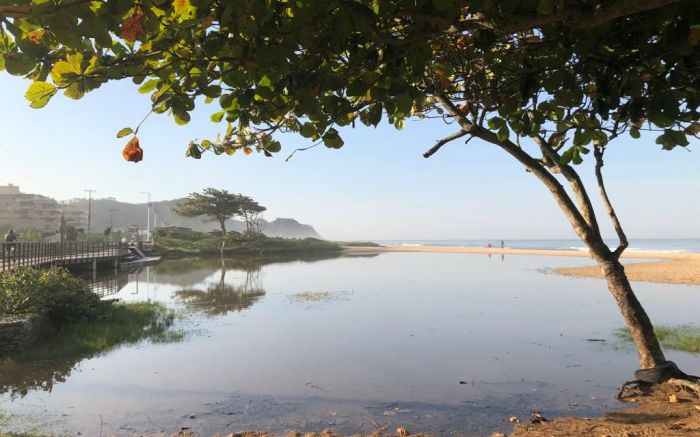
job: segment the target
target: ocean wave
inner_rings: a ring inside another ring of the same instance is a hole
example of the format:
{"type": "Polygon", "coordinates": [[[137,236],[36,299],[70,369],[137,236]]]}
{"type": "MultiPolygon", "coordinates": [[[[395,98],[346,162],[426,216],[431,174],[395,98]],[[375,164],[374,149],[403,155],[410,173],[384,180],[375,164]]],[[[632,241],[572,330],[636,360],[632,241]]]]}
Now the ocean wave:
{"type": "Polygon", "coordinates": [[[567,250],[583,251],[587,251],[590,250],[586,247],[582,246],[570,246],[566,248],[563,248],[567,250]]]}
{"type": "Polygon", "coordinates": [[[686,253],[690,252],[688,250],[680,249],[658,249],[642,248],[630,247],[626,249],[627,251],[638,252],[645,252],[666,253],[686,253]]]}

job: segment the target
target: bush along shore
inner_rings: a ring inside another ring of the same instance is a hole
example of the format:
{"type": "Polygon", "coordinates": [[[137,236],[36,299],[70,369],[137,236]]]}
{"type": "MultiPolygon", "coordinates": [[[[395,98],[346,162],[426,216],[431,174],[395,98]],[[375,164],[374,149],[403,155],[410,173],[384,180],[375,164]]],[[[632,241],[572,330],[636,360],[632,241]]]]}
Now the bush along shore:
{"type": "Polygon", "coordinates": [[[70,355],[92,355],[106,351],[120,344],[136,342],[146,338],[158,341],[167,338],[175,314],[161,305],[149,303],[124,304],[114,300],[103,300],[89,289],[85,283],[65,269],[54,267],[47,270],[28,268],[0,273],[0,327],[10,325],[27,320],[31,320],[32,335],[26,335],[24,344],[9,344],[16,347],[0,350],[0,366],[8,363],[8,359],[31,362],[29,355],[24,361],[21,356],[36,348],[45,359],[52,354],[56,357],[70,355]]]}
{"type": "Polygon", "coordinates": [[[248,233],[228,232],[225,236],[220,234],[199,232],[184,228],[158,228],[153,233],[155,249],[163,255],[168,257],[208,255],[221,255],[223,242],[223,255],[273,256],[278,255],[296,255],[329,254],[340,253],[342,249],[339,243],[314,238],[294,239],[271,237],[256,233],[248,233]]]}

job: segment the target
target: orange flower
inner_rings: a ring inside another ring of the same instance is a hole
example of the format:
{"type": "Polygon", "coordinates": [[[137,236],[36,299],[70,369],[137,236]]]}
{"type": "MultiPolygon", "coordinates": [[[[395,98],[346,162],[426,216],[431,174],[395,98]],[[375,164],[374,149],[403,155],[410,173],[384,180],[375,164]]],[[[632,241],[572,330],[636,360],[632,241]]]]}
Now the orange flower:
{"type": "Polygon", "coordinates": [[[138,138],[135,135],[126,145],[123,150],[122,154],[125,160],[136,163],[142,160],[143,156],[143,151],[140,147],[138,138]]]}
{"type": "Polygon", "coordinates": [[[143,35],[144,31],[141,19],[142,15],[140,11],[136,10],[134,13],[121,24],[117,33],[122,38],[132,43],[139,39],[143,35]]]}

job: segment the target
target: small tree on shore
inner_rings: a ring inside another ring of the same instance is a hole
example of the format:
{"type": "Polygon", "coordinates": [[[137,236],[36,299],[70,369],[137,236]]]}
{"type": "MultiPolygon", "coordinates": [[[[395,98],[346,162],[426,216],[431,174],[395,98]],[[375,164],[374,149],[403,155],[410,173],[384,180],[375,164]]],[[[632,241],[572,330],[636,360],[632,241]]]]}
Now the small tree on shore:
{"type": "MultiPolygon", "coordinates": [[[[296,2],[253,0],[232,8],[228,1],[188,0],[160,3],[147,0],[142,2],[5,2],[0,8],[2,65],[10,74],[26,76],[33,81],[26,94],[33,107],[42,107],[60,90],[74,99],[110,80],[132,76],[144,93],[152,92],[153,112],[171,112],[178,124],[186,123],[198,97],[203,96],[221,106],[210,118],[226,124],[222,137],[190,143],[186,154],[198,159],[205,150],[219,154],[257,151],[271,157],[281,146],[272,136],[277,132],[293,132],[332,149],[344,146],[338,126],[377,126],[383,119],[400,129],[408,118],[440,118],[456,127],[454,133],[438,141],[424,156],[430,157],[448,143],[460,139],[484,141],[507,153],[543,184],[600,267],[635,342],[642,368],[654,368],[666,362],[648,317],[635,295],[619,259],[629,243],[606,191],[602,171],[606,149],[622,134],[636,139],[646,130],[664,150],[687,146],[700,132],[700,3],[696,0],[422,0],[312,0],[296,2]],[[604,243],[595,210],[576,167],[592,149],[597,187],[608,217],[620,240],[613,250],[604,243]]],[[[117,136],[136,135],[139,127],[122,129],[117,136]]]]}
{"type": "Polygon", "coordinates": [[[246,226],[246,232],[259,234],[261,233],[260,218],[261,213],[265,211],[267,207],[261,206],[258,202],[247,196],[239,195],[239,198],[241,203],[239,215],[243,218],[246,226]]]}
{"type": "Polygon", "coordinates": [[[193,217],[206,216],[209,220],[218,222],[223,235],[227,234],[226,221],[240,214],[242,204],[242,200],[240,195],[230,193],[225,190],[219,190],[212,188],[206,188],[200,193],[190,193],[183,201],[179,203],[173,208],[173,212],[184,217],[193,217]]]}

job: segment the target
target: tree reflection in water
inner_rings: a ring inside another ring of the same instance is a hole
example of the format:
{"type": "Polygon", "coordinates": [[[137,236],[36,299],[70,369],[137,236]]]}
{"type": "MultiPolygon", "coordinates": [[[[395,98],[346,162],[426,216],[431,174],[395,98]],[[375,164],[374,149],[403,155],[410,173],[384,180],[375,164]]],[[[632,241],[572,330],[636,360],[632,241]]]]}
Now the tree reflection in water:
{"type": "Polygon", "coordinates": [[[241,311],[250,307],[266,294],[261,285],[262,271],[262,264],[253,262],[242,263],[238,266],[245,274],[245,278],[242,284],[232,285],[226,283],[226,267],[225,260],[221,259],[220,280],[216,283],[210,284],[205,290],[197,289],[185,289],[176,291],[174,295],[188,307],[201,312],[210,317],[224,315],[232,311],[241,311]]]}

